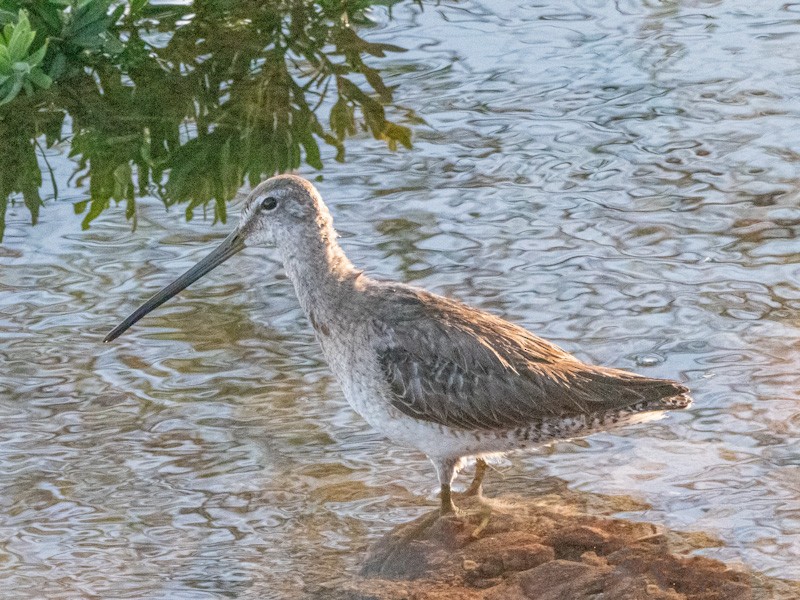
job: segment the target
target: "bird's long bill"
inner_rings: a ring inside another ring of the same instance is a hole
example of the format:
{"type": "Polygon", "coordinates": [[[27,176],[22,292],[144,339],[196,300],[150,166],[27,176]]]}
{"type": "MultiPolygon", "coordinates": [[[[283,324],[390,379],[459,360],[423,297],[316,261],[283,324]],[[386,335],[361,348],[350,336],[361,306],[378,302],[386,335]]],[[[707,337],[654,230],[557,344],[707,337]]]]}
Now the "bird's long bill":
{"type": "Polygon", "coordinates": [[[244,243],[238,232],[234,231],[214,250],[198,263],[183,274],[173,282],[158,292],[138,308],[122,322],[109,332],[103,342],[113,341],[144,316],[183,290],[191,284],[221,264],[244,248],[244,243]]]}

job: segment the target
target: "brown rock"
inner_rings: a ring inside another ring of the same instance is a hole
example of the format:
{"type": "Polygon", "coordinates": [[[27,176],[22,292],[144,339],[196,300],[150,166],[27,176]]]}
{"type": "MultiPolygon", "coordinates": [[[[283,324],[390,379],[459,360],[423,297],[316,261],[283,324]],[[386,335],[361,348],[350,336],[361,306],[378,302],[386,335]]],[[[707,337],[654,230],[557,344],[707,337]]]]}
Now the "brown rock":
{"type": "Polygon", "coordinates": [[[548,562],[519,575],[519,583],[528,598],[539,600],[554,600],[583,598],[603,591],[603,577],[612,570],[609,566],[599,567],[560,559],[548,562]]]}
{"type": "Polygon", "coordinates": [[[596,527],[585,525],[576,525],[557,529],[545,539],[545,543],[552,547],[557,557],[577,560],[585,551],[592,551],[601,555],[606,553],[608,544],[611,537],[607,532],[596,527]]]}
{"type": "Polygon", "coordinates": [[[589,551],[584,553],[580,557],[581,562],[589,565],[596,566],[603,566],[607,564],[607,562],[604,557],[599,557],[594,551],[589,551]]]}
{"type": "Polygon", "coordinates": [[[530,543],[527,545],[522,545],[506,549],[500,553],[501,561],[506,572],[522,571],[534,568],[546,562],[551,561],[555,558],[555,553],[551,547],[536,543],[530,543]]]}
{"type": "Polygon", "coordinates": [[[685,597],[701,600],[748,600],[753,597],[751,584],[747,575],[729,569],[721,562],[703,557],[681,557],[671,554],[664,548],[642,547],[630,547],[608,556],[609,563],[616,566],[615,570],[621,578],[641,575],[661,589],[672,590],[685,597]]]}
{"type": "MultiPolygon", "coordinates": [[[[800,585],[731,570],[725,564],[708,558],[684,555],[697,545],[673,547],[676,539],[688,540],[687,535],[661,531],[653,525],[587,514],[583,508],[598,501],[569,503],[575,494],[567,491],[557,500],[508,503],[493,510],[488,524],[483,524],[481,516],[439,519],[433,514],[394,529],[370,549],[360,578],[332,586],[313,598],[328,600],[594,600],[794,600],[800,597],[800,585]]],[[[474,502],[462,501],[463,509],[475,508],[474,502]]]]}
{"type": "Polygon", "coordinates": [[[504,572],[504,566],[501,556],[496,555],[487,557],[485,559],[480,565],[476,573],[477,576],[485,578],[495,578],[504,572]]]}

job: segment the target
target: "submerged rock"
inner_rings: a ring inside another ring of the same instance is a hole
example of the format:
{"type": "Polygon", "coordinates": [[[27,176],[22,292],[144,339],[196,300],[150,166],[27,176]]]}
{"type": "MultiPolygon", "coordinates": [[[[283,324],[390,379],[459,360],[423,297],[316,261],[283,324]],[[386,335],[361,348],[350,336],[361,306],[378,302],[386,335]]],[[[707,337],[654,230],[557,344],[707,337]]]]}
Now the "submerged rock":
{"type": "Polygon", "coordinates": [[[438,519],[435,512],[396,528],[370,548],[358,578],[328,586],[317,594],[320,598],[335,600],[732,600],[788,599],[800,597],[800,585],[732,568],[717,560],[688,554],[704,544],[696,543],[702,536],[672,532],[647,523],[590,514],[577,493],[507,503],[490,502],[491,510],[487,517],[475,500],[459,502],[469,512],[468,516],[438,519]]]}

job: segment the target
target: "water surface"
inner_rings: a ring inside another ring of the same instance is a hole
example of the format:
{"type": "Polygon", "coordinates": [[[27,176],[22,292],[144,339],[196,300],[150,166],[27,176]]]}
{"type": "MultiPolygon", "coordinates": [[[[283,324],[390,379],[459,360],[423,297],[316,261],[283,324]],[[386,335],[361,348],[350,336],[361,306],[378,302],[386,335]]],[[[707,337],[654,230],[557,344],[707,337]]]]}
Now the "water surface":
{"type": "MultiPolygon", "coordinates": [[[[386,84],[398,85],[395,99],[426,119],[416,130],[414,150],[394,153],[365,134],[350,147],[345,165],[326,158],[321,188],[353,261],[376,275],[412,282],[509,317],[589,361],[684,380],[694,390],[695,408],[660,421],[515,458],[487,478],[487,494],[534,493],[555,476],[575,489],[630,495],[653,506],[631,517],[718,536],[725,544],[703,553],[783,577],[800,580],[800,343],[800,232],[798,115],[800,4],[737,2],[466,2],[393,8],[392,17],[376,9],[370,38],[412,49],[384,63],[386,84]]],[[[18,597],[187,598],[296,598],[306,586],[354,571],[367,544],[434,505],[435,475],[423,456],[385,441],[350,410],[327,369],[274,252],[249,249],[107,347],[99,343],[107,330],[145,298],[205,254],[229,229],[198,218],[189,223],[156,200],[139,204],[138,230],[130,232],[121,207],[105,212],[84,232],[71,206],[87,193],[74,179],[31,228],[24,207],[11,208],[0,256],[0,487],[0,581],[18,597]]],[[[65,145],[47,153],[59,181],[68,182],[74,168],[65,145]]]]}

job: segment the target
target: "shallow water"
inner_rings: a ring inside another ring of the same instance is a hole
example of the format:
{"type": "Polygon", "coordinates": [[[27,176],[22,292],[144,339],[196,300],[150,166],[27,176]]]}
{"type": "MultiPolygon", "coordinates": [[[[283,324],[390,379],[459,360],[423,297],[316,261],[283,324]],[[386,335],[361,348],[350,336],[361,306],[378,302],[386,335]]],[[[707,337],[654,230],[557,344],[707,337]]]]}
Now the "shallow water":
{"type": "MultiPolygon", "coordinates": [[[[424,118],[412,151],[390,152],[367,136],[349,146],[346,165],[328,159],[319,187],[330,205],[352,261],[378,275],[413,282],[511,318],[589,361],[684,380],[694,390],[695,408],[659,421],[513,458],[488,477],[487,494],[535,492],[552,476],[577,489],[630,495],[653,506],[631,517],[719,536],[725,545],[703,552],[781,577],[800,579],[800,268],[797,129],[800,62],[797,52],[800,5],[766,2],[593,2],[467,2],[420,9],[405,5],[373,15],[379,24],[368,37],[412,49],[384,63],[386,82],[398,86],[395,99],[424,118]]],[[[274,252],[248,250],[110,345],[101,345],[102,335],[141,301],[201,257],[229,228],[198,219],[186,224],[180,209],[166,213],[158,200],[142,203],[137,232],[131,233],[120,208],[106,212],[84,233],[71,205],[86,193],[72,183],[30,228],[24,208],[11,209],[0,257],[0,581],[18,597],[189,598],[296,597],[306,586],[352,572],[368,543],[434,505],[434,472],[422,455],[388,444],[350,410],[324,364],[274,252]]],[[[68,180],[74,167],[64,146],[48,153],[60,182],[68,180]]]]}

